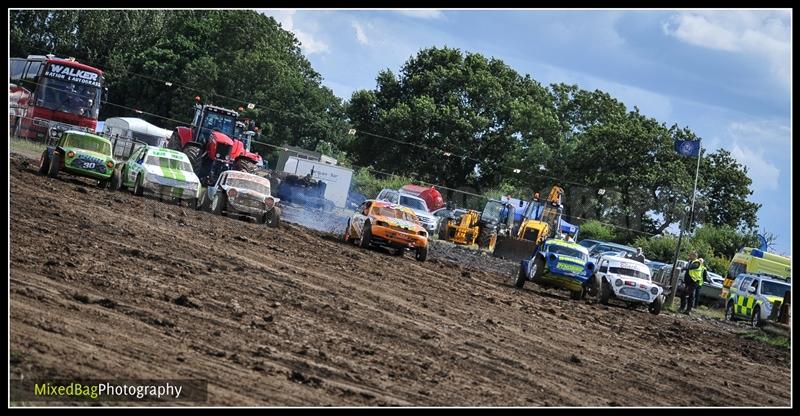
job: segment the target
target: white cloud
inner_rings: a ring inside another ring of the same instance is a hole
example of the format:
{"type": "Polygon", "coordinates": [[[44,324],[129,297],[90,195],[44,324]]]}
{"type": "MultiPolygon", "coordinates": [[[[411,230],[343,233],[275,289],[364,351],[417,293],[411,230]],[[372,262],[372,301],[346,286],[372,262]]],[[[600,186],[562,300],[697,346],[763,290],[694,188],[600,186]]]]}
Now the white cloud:
{"type": "Polygon", "coordinates": [[[358,22],[352,22],[352,26],[355,30],[356,34],[356,38],[358,42],[364,45],[369,45],[369,40],[364,31],[364,29],[360,23],[358,22]]]}
{"type": "Polygon", "coordinates": [[[395,12],[401,14],[412,17],[424,19],[435,19],[440,18],[442,14],[440,10],[430,9],[411,9],[409,10],[395,10],[395,12]]]}
{"type": "Polygon", "coordinates": [[[295,10],[272,10],[260,9],[259,12],[273,17],[281,24],[282,28],[293,33],[300,43],[301,50],[307,55],[316,54],[330,53],[330,49],[328,45],[314,36],[311,32],[314,28],[297,28],[294,20],[295,10]]]}
{"type": "Polygon", "coordinates": [[[728,128],[730,135],[737,139],[743,139],[754,143],[758,143],[768,145],[778,145],[782,147],[788,145],[791,137],[791,130],[789,126],[781,122],[768,120],[761,120],[757,121],[737,121],[731,122],[728,128]]]}
{"type": "Polygon", "coordinates": [[[738,143],[734,143],[730,150],[733,157],[738,161],[747,167],[748,175],[753,181],[753,188],[755,191],[764,190],[777,190],[780,171],[776,166],[765,159],[762,150],[755,151],[751,146],[740,147],[738,143]]]}
{"type": "Polygon", "coordinates": [[[752,11],[700,11],[682,12],[671,17],[661,25],[664,33],[693,45],[713,49],[756,56],[767,61],[773,76],[788,89],[790,80],[791,34],[791,11],[752,11]]]}

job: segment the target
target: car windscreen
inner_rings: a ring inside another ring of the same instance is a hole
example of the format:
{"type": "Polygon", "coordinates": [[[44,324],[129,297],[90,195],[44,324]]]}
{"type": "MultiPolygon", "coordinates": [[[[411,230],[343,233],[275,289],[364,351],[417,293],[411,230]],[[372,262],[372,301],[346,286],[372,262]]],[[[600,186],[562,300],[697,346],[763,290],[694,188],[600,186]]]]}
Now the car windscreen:
{"type": "Polygon", "coordinates": [[[580,259],[584,261],[588,261],[588,256],[582,252],[576,249],[560,245],[555,244],[551,244],[546,246],[544,250],[547,252],[556,254],[574,257],[580,259]]]}
{"type": "Polygon", "coordinates": [[[261,194],[270,195],[270,189],[267,184],[250,180],[239,178],[234,178],[228,177],[224,185],[226,185],[237,188],[241,188],[251,190],[257,192],[261,194]]]}
{"type": "Polygon", "coordinates": [[[578,244],[588,249],[599,243],[597,241],[585,240],[581,240],[578,244]]]}
{"type": "Polygon", "coordinates": [[[109,143],[89,136],[73,134],[69,134],[65,140],[63,146],[66,147],[73,147],[93,152],[101,153],[107,155],[111,155],[111,148],[109,143]]]}
{"type": "Polygon", "coordinates": [[[643,272],[636,270],[628,268],[614,267],[609,267],[609,273],[617,274],[620,275],[629,276],[641,279],[650,281],[651,280],[649,275],[643,272]]]}
{"type": "Polygon", "coordinates": [[[158,166],[162,168],[174,169],[186,172],[193,172],[191,165],[188,162],[176,159],[161,157],[151,155],[146,158],[146,164],[154,166],[158,166]]]}
{"type": "Polygon", "coordinates": [[[373,215],[400,219],[408,221],[412,221],[417,222],[417,218],[414,215],[398,209],[387,207],[375,207],[372,211],[373,215]]]}
{"type": "Polygon", "coordinates": [[[786,291],[790,290],[790,285],[777,282],[762,280],[761,294],[768,296],[774,296],[783,297],[786,291]]]}
{"type": "Polygon", "coordinates": [[[418,210],[427,211],[427,207],[424,202],[424,201],[417,199],[401,195],[399,204],[403,206],[418,210]]]}

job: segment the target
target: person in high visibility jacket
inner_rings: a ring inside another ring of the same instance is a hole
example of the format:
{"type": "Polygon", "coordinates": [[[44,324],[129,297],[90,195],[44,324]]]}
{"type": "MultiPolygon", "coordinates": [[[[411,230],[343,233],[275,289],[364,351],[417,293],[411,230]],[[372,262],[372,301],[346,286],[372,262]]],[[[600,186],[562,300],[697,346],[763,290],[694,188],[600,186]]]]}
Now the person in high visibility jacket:
{"type": "Polygon", "coordinates": [[[684,290],[681,299],[681,305],[679,311],[688,314],[694,306],[698,288],[702,284],[704,267],[702,260],[697,258],[697,253],[692,251],[689,255],[690,261],[684,276],[684,290]]]}

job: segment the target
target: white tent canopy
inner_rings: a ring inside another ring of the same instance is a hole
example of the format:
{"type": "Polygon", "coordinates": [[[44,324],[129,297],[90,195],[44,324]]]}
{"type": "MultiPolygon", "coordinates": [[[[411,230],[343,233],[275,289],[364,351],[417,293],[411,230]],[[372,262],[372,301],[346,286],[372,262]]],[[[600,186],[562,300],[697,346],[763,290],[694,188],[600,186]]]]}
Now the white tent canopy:
{"type": "Polygon", "coordinates": [[[172,134],[171,130],[161,128],[139,118],[127,117],[116,117],[105,120],[103,130],[105,134],[111,137],[122,137],[144,141],[152,145],[161,146],[164,142],[172,134]]]}

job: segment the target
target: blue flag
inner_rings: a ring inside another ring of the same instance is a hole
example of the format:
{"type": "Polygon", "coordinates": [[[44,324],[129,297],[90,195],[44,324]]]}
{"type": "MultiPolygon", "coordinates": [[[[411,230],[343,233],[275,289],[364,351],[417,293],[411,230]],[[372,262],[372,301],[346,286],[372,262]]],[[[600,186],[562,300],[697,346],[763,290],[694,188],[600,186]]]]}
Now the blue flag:
{"type": "Polygon", "coordinates": [[[675,142],[675,149],[680,155],[685,156],[698,156],[700,147],[700,140],[679,140],[675,142]]]}

